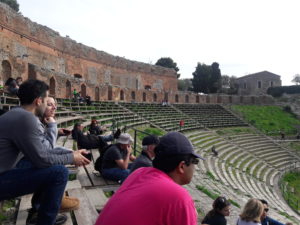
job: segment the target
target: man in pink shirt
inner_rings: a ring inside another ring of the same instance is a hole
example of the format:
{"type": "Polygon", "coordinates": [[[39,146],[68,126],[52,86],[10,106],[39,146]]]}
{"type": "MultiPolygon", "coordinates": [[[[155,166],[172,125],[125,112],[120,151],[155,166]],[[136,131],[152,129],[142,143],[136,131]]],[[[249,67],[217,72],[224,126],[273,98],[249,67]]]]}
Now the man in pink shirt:
{"type": "Polygon", "coordinates": [[[155,150],[156,156],[152,163],[154,168],[148,167],[140,168],[133,172],[125,181],[120,188],[112,197],[101,212],[95,225],[188,225],[197,225],[197,213],[192,199],[189,194],[181,185],[190,183],[194,172],[194,167],[199,161],[200,156],[194,153],[193,146],[185,136],[178,132],[170,132],[161,138],[159,143],[155,150]]]}

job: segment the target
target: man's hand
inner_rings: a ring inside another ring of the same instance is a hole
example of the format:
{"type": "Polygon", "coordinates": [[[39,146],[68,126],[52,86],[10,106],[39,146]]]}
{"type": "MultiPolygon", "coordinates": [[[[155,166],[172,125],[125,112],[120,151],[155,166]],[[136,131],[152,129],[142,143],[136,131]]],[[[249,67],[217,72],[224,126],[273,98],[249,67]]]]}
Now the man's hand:
{"type": "Polygon", "coordinates": [[[71,134],[71,131],[67,129],[63,128],[59,128],[58,131],[58,135],[61,136],[66,136],[71,134]]]}
{"type": "Polygon", "coordinates": [[[45,117],[44,119],[45,123],[52,123],[56,122],[54,118],[55,117],[45,117]]]}
{"type": "Polygon", "coordinates": [[[89,152],[87,150],[83,149],[75,151],[74,150],[73,156],[74,154],[74,165],[79,166],[81,166],[88,165],[90,162],[91,161],[87,159],[84,155],[84,154],[88,154],[89,152]]]}

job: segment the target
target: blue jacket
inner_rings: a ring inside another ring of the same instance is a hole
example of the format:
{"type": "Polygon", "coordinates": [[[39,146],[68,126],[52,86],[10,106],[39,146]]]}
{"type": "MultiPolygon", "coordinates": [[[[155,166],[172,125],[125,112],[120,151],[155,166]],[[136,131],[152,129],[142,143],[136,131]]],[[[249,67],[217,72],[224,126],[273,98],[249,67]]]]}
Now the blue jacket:
{"type": "Polygon", "coordinates": [[[262,222],[261,220],[261,224],[264,225],[285,225],[267,216],[262,222]]]}

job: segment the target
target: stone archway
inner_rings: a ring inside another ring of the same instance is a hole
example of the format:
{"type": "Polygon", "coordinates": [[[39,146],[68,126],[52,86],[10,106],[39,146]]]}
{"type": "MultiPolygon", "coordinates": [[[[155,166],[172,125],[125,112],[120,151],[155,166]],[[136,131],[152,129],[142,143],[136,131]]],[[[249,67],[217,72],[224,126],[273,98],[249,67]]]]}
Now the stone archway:
{"type": "Polygon", "coordinates": [[[96,87],[95,90],[95,101],[99,101],[100,100],[100,96],[99,98],[100,95],[100,92],[99,87],[96,87]]]}
{"type": "Polygon", "coordinates": [[[86,96],[86,86],[87,85],[83,84],[81,86],[81,97],[85,98],[86,96]]]}
{"type": "Polygon", "coordinates": [[[68,79],[66,82],[66,98],[69,99],[72,97],[71,84],[71,83],[68,79]]]}
{"type": "Polygon", "coordinates": [[[131,93],[131,97],[132,101],[135,101],[136,98],[135,93],[133,90],[131,93]]]}
{"type": "Polygon", "coordinates": [[[153,95],[153,101],[156,102],[157,102],[157,94],[155,92],[153,95]]]}
{"type": "Polygon", "coordinates": [[[187,94],[185,97],[185,103],[189,103],[189,96],[187,94]]]}
{"type": "Polygon", "coordinates": [[[28,79],[36,79],[37,77],[36,71],[35,70],[34,65],[29,63],[28,66],[28,79]]]}
{"type": "Polygon", "coordinates": [[[147,93],[143,92],[143,101],[146,102],[146,94],[147,93]]]}
{"type": "Polygon", "coordinates": [[[56,82],[54,78],[55,77],[51,77],[50,79],[49,92],[50,96],[56,97],[55,96],[56,92],[55,87],[56,89],[56,82]]]}
{"type": "Polygon", "coordinates": [[[112,100],[112,94],[113,96],[112,88],[110,85],[108,88],[108,100],[112,100]]]}
{"type": "Polygon", "coordinates": [[[175,102],[178,103],[179,101],[179,97],[176,93],[175,98],[175,102]]]}
{"type": "Polygon", "coordinates": [[[10,62],[8,60],[4,60],[3,62],[2,60],[2,74],[1,76],[4,83],[12,76],[12,71],[10,62]]]}
{"type": "Polygon", "coordinates": [[[196,99],[196,103],[199,103],[200,102],[200,98],[197,94],[196,99]]]}

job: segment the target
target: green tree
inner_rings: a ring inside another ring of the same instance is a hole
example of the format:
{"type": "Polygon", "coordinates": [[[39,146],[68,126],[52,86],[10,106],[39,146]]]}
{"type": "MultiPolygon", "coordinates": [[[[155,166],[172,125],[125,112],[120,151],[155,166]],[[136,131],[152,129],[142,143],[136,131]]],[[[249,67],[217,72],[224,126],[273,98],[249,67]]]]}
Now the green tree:
{"type": "Polygon", "coordinates": [[[19,12],[19,5],[17,1],[18,0],[0,0],[0,2],[2,2],[8,5],[17,12],[19,12]]]}
{"type": "Polygon", "coordinates": [[[162,67],[171,68],[175,70],[177,74],[177,78],[181,77],[180,76],[179,72],[178,74],[179,68],[177,67],[177,63],[174,62],[173,59],[172,59],[169,57],[163,57],[161,58],[157,61],[155,65],[162,66],[162,67]]]}
{"type": "Polygon", "coordinates": [[[300,74],[295,74],[293,80],[291,81],[297,85],[299,85],[300,83],[300,74]]]}
{"type": "Polygon", "coordinates": [[[238,84],[236,83],[236,79],[238,79],[234,76],[231,76],[231,77],[227,75],[222,75],[221,78],[222,87],[220,92],[222,93],[229,94],[237,94],[238,88],[238,84]]]}
{"type": "Polygon", "coordinates": [[[201,92],[205,93],[209,93],[209,83],[211,72],[211,67],[207,65],[199,63],[198,63],[195,71],[193,74],[192,82],[193,86],[193,90],[198,93],[201,92]]]}
{"type": "Polygon", "coordinates": [[[222,86],[221,73],[218,63],[214,62],[211,66],[204,64],[198,63],[195,71],[193,74],[192,82],[193,86],[193,90],[196,92],[211,93],[215,93],[220,91],[222,86]]]}
{"type": "Polygon", "coordinates": [[[178,90],[181,91],[191,91],[192,89],[192,83],[191,79],[179,79],[178,82],[178,90]]]}

